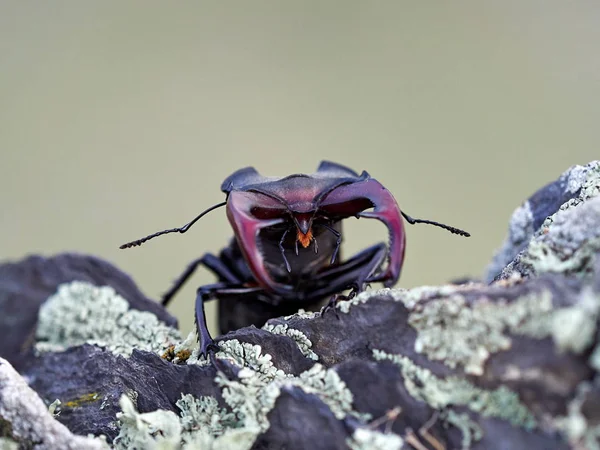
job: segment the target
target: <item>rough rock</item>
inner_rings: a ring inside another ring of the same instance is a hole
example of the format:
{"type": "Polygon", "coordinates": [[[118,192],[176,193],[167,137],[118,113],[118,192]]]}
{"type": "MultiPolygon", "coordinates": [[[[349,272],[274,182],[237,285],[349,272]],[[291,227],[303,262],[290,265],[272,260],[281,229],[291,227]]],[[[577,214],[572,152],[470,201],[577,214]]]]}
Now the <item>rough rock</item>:
{"type": "Polygon", "coordinates": [[[514,211],[510,220],[508,236],[500,249],[495,255],[487,270],[486,278],[488,282],[496,278],[509,263],[514,260],[517,256],[529,243],[536,233],[539,233],[546,219],[556,213],[563,205],[580,203],[596,195],[598,190],[600,174],[600,161],[592,161],[584,166],[576,165],[569,168],[557,179],[538,190],[514,211]]]}
{"type": "MultiPolygon", "coordinates": [[[[499,449],[600,449],[600,258],[600,162],[580,167],[576,166],[528,200],[513,217],[508,240],[490,268],[491,285],[479,283],[368,291],[323,313],[300,313],[270,320],[262,329],[244,328],[217,338],[218,350],[207,360],[198,357],[193,335],[182,341],[167,314],[131,301],[135,289],[125,291],[112,281],[108,290],[91,279],[57,285],[41,299],[32,298],[36,323],[27,364],[22,365],[19,389],[35,397],[23,380],[54,410],[56,427],[62,423],[75,435],[104,435],[107,443],[118,449],[135,448],[188,449],[301,449],[308,448],[373,449],[431,449],[454,448],[499,449]]],[[[2,401],[6,387],[0,381],[0,437],[28,445],[40,436],[14,432],[19,405],[2,401]]],[[[8,327],[21,322],[14,318],[0,320],[0,332],[18,330],[8,327]]],[[[20,277],[14,290],[28,292],[27,277],[20,277]]],[[[22,354],[14,351],[9,356],[18,362],[22,354]]]]}
{"type": "Polygon", "coordinates": [[[40,450],[51,450],[108,449],[109,447],[104,440],[91,437],[77,436],[66,427],[54,419],[47,407],[38,396],[6,360],[0,358],[0,431],[8,447],[10,440],[23,448],[32,448],[40,450]]]}
{"type": "Polygon", "coordinates": [[[0,329],[2,333],[2,345],[0,349],[0,356],[9,360],[19,371],[31,357],[40,306],[53,294],[57,291],[59,285],[76,280],[84,281],[97,286],[111,286],[119,294],[128,301],[133,309],[151,312],[168,325],[176,327],[177,320],[155,302],[145,297],[137,287],[130,277],[109,263],[93,256],[74,254],[61,254],[53,257],[31,256],[19,262],[0,264],[0,329]]]}

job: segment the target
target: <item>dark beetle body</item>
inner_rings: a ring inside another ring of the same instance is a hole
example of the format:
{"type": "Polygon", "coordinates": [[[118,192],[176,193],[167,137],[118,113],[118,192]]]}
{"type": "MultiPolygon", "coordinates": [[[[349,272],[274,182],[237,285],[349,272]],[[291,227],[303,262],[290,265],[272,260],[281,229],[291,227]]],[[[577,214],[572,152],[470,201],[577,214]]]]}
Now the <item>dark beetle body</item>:
{"type": "Polygon", "coordinates": [[[442,227],[454,233],[469,236],[464,231],[435,222],[413,219],[401,212],[392,194],[366,172],[359,174],[344,166],[324,161],[313,175],[297,174],[282,178],[266,178],[250,167],[238,170],[223,182],[221,189],[227,196],[226,201],[207,210],[183,227],[159,232],[121,247],[125,248],[138,245],[158,235],[174,232],[184,233],[204,214],[219,206],[225,206],[235,237],[218,256],[207,254],[192,263],[162,299],[165,306],[200,264],[205,266],[217,276],[219,282],[198,288],[196,303],[196,320],[202,355],[206,354],[213,341],[207,329],[204,311],[204,301],[219,299],[219,324],[222,333],[250,325],[262,326],[269,318],[295,313],[299,308],[316,309],[332,296],[334,302],[340,292],[350,288],[352,294],[362,291],[367,283],[380,281],[389,287],[398,280],[404,255],[405,237],[402,216],[410,223],[427,223],[442,227]],[[340,261],[341,221],[350,217],[374,218],[383,222],[389,230],[389,244],[381,243],[372,246],[344,261],[340,261]]]}

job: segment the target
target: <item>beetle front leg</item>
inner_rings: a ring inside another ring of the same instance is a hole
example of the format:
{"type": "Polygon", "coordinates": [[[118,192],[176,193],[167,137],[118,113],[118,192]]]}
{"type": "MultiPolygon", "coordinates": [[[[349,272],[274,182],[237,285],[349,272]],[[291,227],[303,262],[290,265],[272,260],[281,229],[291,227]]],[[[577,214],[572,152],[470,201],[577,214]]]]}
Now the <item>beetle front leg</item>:
{"type": "Polygon", "coordinates": [[[214,299],[218,299],[233,295],[240,296],[248,294],[255,294],[263,290],[258,287],[245,287],[239,284],[225,283],[217,283],[209,285],[198,287],[195,306],[195,321],[200,349],[200,355],[207,357],[210,348],[215,349],[215,343],[211,336],[207,326],[204,306],[204,302],[214,299]]]}

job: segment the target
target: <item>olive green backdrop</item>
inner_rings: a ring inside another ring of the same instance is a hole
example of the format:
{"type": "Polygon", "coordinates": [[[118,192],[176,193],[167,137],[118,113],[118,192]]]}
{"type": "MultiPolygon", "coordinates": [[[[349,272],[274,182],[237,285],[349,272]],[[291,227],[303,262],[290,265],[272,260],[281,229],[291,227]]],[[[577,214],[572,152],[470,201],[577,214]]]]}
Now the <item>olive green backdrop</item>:
{"type": "MultiPolygon", "coordinates": [[[[319,161],[327,158],[370,173],[393,192],[402,208],[413,216],[443,221],[473,232],[467,240],[427,226],[409,227],[407,253],[400,286],[433,284],[464,275],[479,276],[505,235],[509,214],[527,195],[571,165],[600,157],[600,3],[595,1],[423,2],[291,1],[176,2],[70,1],[45,2],[5,1],[0,6],[0,258],[15,259],[30,253],[50,254],[68,250],[95,254],[110,260],[132,275],[146,294],[157,299],[190,260],[207,251],[217,252],[232,235],[223,211],[214,212],[186,234],[166,236],[133,250],[118,250],[117,245],[158,230],[182,225],[204,208],[223,199],[220,182],[236,168],[254,164],[263,174],[278,175],[313,171],[319,161]]],[[[387,236],[383,226],[362,220],[346,227],[346,255],[387,236]]],[[[211,275],[202,270],[172,305],[185,331],[191,328],[195,286],[213,281],[211,275]]]]}

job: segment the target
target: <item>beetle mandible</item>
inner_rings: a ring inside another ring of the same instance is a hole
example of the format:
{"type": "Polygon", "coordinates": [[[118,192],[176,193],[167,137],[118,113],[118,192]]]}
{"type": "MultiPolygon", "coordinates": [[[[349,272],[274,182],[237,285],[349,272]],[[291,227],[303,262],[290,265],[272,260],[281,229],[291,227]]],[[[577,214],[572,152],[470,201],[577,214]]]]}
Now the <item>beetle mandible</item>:
{"type": "Polygon", "coordinates": [[[184,233],[208,212],[224,206],[235,237],[218,256],[207,253],[190,264],[162,299],[162,304],[166,306],[200,264],[218,276],[218,282],[198,288],[195,307],[195,317],[201,354],[206,356],[214,344],[206,324],[204,301],[219,299],[219,324],[222,333],[248,325],[262,326],[269,318],[290,314],[301,308],[312,309],[330,297],[330,306],[341,298],[348,298],[363,290],[368,283],[381,282],[388,288],[398,280],[405,252],[405,235],[402,217],[410,224],[423,223],[438,226],[458,235],[471,236],[467,232],[438,222],[412,218],[400,210],[392,194],[365,171],[359,174],[340,164],[323,160],[314,174],[296,174],[281,178],[262,177],[252,166],[240,169],[225,179],[220,188],[226,195],[226,200],[209,208],[182,227],[161,231],[123,245],[121,249],[138,246],[155,237],[173,232],[184,233]],[[389,243],[378,243],[344,261],[340,261],[341,221],[350,217],[375,218],[384,223],[389,230],[389,243]],[[339,294],[349,288],[351,293],[346,297],[339,294]]]}

